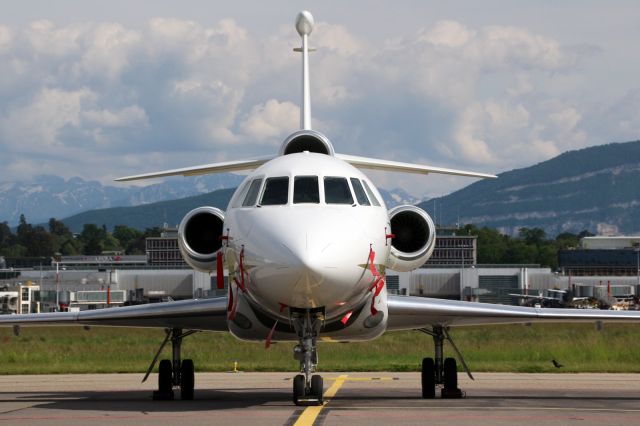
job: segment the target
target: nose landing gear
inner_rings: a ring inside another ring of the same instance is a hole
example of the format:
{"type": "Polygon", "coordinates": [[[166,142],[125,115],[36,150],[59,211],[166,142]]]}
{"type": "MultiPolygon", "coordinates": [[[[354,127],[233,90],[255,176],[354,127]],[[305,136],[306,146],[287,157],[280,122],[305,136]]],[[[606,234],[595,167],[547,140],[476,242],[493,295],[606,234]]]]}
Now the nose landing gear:
{"type": "Polygon", "coordinates": [[[294,348],[294,358],[300,362],[300,372],[302,373],[295,376],[293,382],[293,402],[297,405],[322,405],[323,401],[323,379],[320,375],[312,374],[316,371],[318,362],[317,349],[317,337],[323,322],[323,315],[321,311],[310,310],[306,310],[301,312],[292,312],[291,319],[299,339],[299,343],[294,348]]]}

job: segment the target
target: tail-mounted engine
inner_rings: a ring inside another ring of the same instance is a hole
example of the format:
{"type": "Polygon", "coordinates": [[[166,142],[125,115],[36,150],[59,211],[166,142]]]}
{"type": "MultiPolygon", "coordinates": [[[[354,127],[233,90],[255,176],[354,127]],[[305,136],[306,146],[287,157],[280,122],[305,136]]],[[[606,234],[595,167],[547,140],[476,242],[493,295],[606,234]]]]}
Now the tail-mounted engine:
{"type": "Polygon", "coordinates": [[[178,230],[178,241],[180,250],[184,259],[189,265],[195,269],[206,272],[216,270],[217,251],[222,247],[223,225],[224,223],[224,212],[217,208],[205,206],[194,209],[185,215],[180,224],[178,230]]]}
{"type": "Polygon", "coordinates": [[[333,146],[327,137],[321,133],[313,130],[300,130],[288,136],[282,144],[279,151],[279,155],[286,155],[296,153],[300,153],[305,151],[333,156],[335,153],[333,146]]]}
{"type": "Polygon", "coordinates": [[[404,205],[393,208],[389,212],[391,231],[394,236],[392,239],[390,254],[386,264],[389,269],[401,272],[407,272],[415,269],[423,265],[430,257],[435,247],[436,233],[435,226],[429,215],[423,210],[415,206],[409,205],[404,205]]]}

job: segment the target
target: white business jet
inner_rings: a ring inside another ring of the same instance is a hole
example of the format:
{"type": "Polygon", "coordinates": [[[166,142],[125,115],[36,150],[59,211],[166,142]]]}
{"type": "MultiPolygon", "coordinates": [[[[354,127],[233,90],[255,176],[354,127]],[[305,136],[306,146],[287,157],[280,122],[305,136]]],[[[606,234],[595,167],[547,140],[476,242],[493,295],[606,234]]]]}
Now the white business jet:
{"type": "Polygon", "coordinates": [[[308,41],[314,27],[313,15],[305,11],[296,16],[296,29],[302,40],[301,52],[303,61],[301,129],[285,139],[276,155],[264,158],[226,162],[126,177],[117,180],[126,181],[178,175],[188,176],[231,171],[251,171],[233,196],[225,212],[213,207],[200,207],[188,213],[179,226],[179,245],[184,258],[195,269],[217,273],[219,279],[228,270],[229,282],[227,297],[172,302],[90,311],[0,316],[0,325],[15,326],[54,324],[165,328],[168,333],[145,377],[151,372],[165,343],[172,342],[172,360],[162,360],[159,365],[159,389],[153,394],[156,399],[172,399],[174,388],[180,388],[181,399],[192,399],[194,391],[194,366],[190,359],[181,360],[181,343],[183,338],[197,331],[230,332],[239,339],[260,342],[295,341],[294,358],[300,362],[300,373],[293,379],[293,401],[299,405],[322,404],[323,378],[315,373],[318,364],[317,341],[322,340],[349,342],[375,339],[387,331],[418,330],[433,336],[436,355],[422,360],[422,394],[424,398],[435,398],[437,387],[442,387],[442,397],[458,397],[462,395],[457,385],[456,359],[443,357],[443,343],[447,339],[470,376],[468,369],[447,331],[455,326],[544,321],[640,321],[640,312],[541,309],[414,297],[388,295],[385,286],[385,270],[410,271],[422,266],[431,255],[435,244],[435,226],[428,214],[415,206],[402,206],[387,210],[380,194],[362,169],[424,174],[435,173],[493,179],[492,175],[338,154],[327,137],[311,128],[308,41]]]}

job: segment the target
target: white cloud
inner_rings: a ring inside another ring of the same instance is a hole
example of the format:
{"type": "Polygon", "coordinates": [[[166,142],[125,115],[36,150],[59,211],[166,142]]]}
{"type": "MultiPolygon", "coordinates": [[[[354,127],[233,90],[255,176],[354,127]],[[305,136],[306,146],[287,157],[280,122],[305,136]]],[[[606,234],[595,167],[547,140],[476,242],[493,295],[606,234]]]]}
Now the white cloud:
{"type": "MultiPolygon", "coordinates": [[[[43,20],[16,27],[0,26],[0,143],[6,151],[0,157],[0,170],[23,170],[24,176],[36,170],[58,169],[61,174],[103,178],[129,174],[130,166],[143,171],[272,153],[287,134],[299,128],[300,56],[290,50],[301,43],[291,24],[260,33],[243,24],[247,20],[220,19],[221,15],[208,23],[203,19],[152,18],[137,26],[116,21],[61,24],[43,20]],[[33,154],[47,152],[56,147],[55,168],[33,154]],[[61,167],[60,155],[70,159],[68,167],[61,167]],[[127,162],[118,161],[127,153],[127,162]]],[[[640,132],[640,90],[637,83],[623,94],[600,103],[602,88],[590,82],[588,59],[595,49],[576,35],[577,48],[565,45],[560,39],[524,26],[469,24],[478,20],[446,20],[393,27],[387,40],[372,40],[367,28],[318,22],[309,43],[318,49],[311,57],[313,127],[328,134],[337,151],[492,172],[529,165],[570,149],[608,141],[637,139],[640,132]]],[[[438,191],[466,184],[467,180],[440,180],[438,191]]],[[[435,192],[422,186],[437,180],[419,178],[419,192],[435,192]]]]}
{"type": "Polygon", "coordinates": [[[437,23],[434,28],[417,38],[421,41],[427,42],[437,46],[442,46],[450,48],[459,48],[468,43],[475,36],[474,32],[469,30],[463,25],[454,21],[445,20],[437,23]]]}
{"type": "Polygon", "coordinates": [[[143,126],[148,126],[148,118],[144,110],[137,105],[133,105],[114,111],[105,109],[99,110],[90,110],[82,112],[81,116],[84,122],[91,126],[108,127],[120,127],[143,126]]]}
{"type": "Polygon", "coordinates": [[[127,30],[120,24],[101,24],[89,34],[86,41],[88,46],[83,53],[80,65],[84,72],[93,77],[103,75],[109,79],[114,79],[120,76],[123,71],[128,67],[131,55],[139,45],[141,41],[141,36],[139,32],[127,30]]]}
{"type": "Polygon", "coordinates": [[[87,88],[71,91],[65,91],[58,89],[49,89],[45,88],[34,97],[30,104],[11,110],[7,117],[3,120],[1,126],[3,138],[9,144],[21,151],[30,148],[30,152],[36,151],[41,148],[49,148],[65,144],[58,137],[60,132],[65,126],[78,127],[80,123],[80,115],[83,102],[95,99],[95,94],[87,88]]]}
{"type": "Polygon", "coordinates": [[[8,27],[0,25],[0,54],[4,54],[10,49],[13,36],[12,31],[8,27]]]}
{"type": "Polygon", "coordinates": [[[298,106],[290,102],[280,102],[274,99],[270,99],[266,103],[254,106],[246,119],[241,123],[240,128],[254,143],[261,143],[268,142],[275,145],[283,140],[286,135],[291,133],[299,128],[299,120],[300,114],[298,106]]]}

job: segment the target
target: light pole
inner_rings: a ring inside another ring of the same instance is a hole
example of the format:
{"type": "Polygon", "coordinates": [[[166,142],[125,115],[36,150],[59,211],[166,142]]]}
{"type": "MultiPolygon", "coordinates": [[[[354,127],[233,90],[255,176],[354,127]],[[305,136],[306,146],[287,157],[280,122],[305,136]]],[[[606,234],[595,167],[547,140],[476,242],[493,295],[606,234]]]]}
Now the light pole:
{"type": "Polygon", "coordinates": [[[461,247],[461,265],[460,282],[461,280],[460,287],[460,292],[461,300],[463,300],[464,290],[464,268],[465,254],[465,250],[464,243],[459,243],[459,247],[461,247]]]}
{"type": "Polygon", "coordinates": [[[637,242],[633,244],[637,255],[637,283],[637,287],[636,291],[640,290],[640,242],[637,242]]]}

